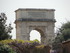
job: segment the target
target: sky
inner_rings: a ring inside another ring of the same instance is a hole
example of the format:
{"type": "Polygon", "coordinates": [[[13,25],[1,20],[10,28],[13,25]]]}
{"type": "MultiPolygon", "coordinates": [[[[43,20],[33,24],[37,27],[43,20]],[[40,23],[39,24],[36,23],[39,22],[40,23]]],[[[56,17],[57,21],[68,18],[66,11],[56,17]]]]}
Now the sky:
{"type": "MultiPolygon", "coordinates": [[[[13,37],[13,40],[16,36],[15,37],[16,33],[15,31],[16,31],[14,22],[15,20],[15,12],[13,12],[19,8],[37,8],[50,9],[55,9],[55,18],[57,22],[55,24],[55,30],[60,27],[61,27],[62,23],[64,23],[68,21],[70,21],[70,0],[0,0],[0,13],[4,12],[6,14],[7,18],[7,24],[11,23],[13,28],[11,35],[12,33],[13,37]]],[[[31,32],[31,34],[37,34],[39,35],[39,33],[35,33],[38,31],[33,31],[35,32],[31,32]]],[[[33,36],[34,36],[35,35],[33,35],[33,36]]],[[[32,36],[32,38],[33,38],[33,37],[32,36]]],[[[40,40],[40,39],[39,38],[39,40],[40,40]]]]}

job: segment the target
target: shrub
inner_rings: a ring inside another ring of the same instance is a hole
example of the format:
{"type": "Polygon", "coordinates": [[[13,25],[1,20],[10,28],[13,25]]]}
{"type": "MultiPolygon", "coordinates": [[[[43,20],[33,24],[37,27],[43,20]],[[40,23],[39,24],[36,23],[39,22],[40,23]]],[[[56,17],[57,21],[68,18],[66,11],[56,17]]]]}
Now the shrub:
{"type": "Polygon", "coordinates": [[[21,43],[29,42],[27,43],[32,43],[36,42],[39,43],[39,41],[37,40],[30,41],[26,40],[25,41],[23,40],[19,40],[13,39],[15,40],[9,39],[8,40],[4,40],[0,41],[0,43],[5,44],[11,43],[12,42],[16,42],[17,41],[19,43],[23,42],[21,43]]]}
{"type": "Polygon", "coordinates": [[[5,44],[11,43],[12,42],[16,40],[9,39],[7,40],[1,40],[0,43],[5,44]]]}
{"type": "Polygon", "coordinates": [[[15,42],[8,43],[8,45],[9,45],[18,53],[26,53],[24,52],[29,53],[30,53],[31,50],[35,48],[35,46],[41,45],[37,42],[29,42],[27,41],[23,43],[24,42],[13,41],[15,42]]]}
{"type": "Polygon", "coordinates": [[[17,52],[13,51],[13,49],[9,47],[9,45],[0,44],[0,53],[15,53],[17,52]]]}
{"type": "Polygon", "coordinates": [[[50,47],[45,45],[43,45],[37,41],[36,40],[32,41],[29,41],[25,40],[27,41],[19,40],[3,40],[5,41],[0,41],[0,43],[7,44],[12,48],[13,48],[14,51],[16,51],[16,53],[49,53],[50,47]]]}

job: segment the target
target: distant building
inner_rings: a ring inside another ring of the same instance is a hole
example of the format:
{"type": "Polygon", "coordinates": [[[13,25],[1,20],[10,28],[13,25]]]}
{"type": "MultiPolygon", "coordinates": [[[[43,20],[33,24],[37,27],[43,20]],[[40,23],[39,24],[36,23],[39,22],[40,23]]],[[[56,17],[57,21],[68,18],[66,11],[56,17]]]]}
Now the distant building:
{"type": "Polygon", "coordinates": [[[70,53],[70,40],[69,40],[67,41],[66,41],[62,43],[63,47],[63,53],[70,53]]]}

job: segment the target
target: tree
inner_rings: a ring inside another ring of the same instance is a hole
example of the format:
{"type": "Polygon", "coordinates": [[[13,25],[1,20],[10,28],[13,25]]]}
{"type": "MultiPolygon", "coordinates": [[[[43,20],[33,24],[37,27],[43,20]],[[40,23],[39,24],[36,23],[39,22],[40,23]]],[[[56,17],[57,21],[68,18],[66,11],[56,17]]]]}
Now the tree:
{"type": "Polygon", "coordinates": [[[65,41],[69,39],[70,39],[70,22],[69,21],[66,23],[62,24],[61,28],[59,28],[59,33],[58,31],[57,36],[61,36],[59,37],[63,36],[64,40],[62,41],[65,41]]]}
{"type": "Polygon", "coordinates": [[[70,22],[69,21],[66,23],[62,24],[61,28],[58,29],[60,30],[58,30],[56,38],[54,40],[53,44],[52,44],[54,49],[58,49],[58,47],[59,43],[63,43],[62,42],[67,40],[70,39],[70,22]]]}
{"type": "Polygon", "coordinates": [[[12,25],[10,23],[8,27],[6,24],[6,22],[7,18],[5,14],[3,13],[1,13],[0,16],[0,40],[11,39],[11,38],[10,34],[12,29],[14,29],[10,26],[12,25]]]}

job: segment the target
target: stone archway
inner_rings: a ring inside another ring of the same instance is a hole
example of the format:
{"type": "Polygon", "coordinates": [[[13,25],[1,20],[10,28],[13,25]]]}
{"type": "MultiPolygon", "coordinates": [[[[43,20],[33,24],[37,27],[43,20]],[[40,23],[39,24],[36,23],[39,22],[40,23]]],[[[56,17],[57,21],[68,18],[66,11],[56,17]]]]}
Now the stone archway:
{"type": "Polygon", "coordinates": [[[15,11],[16,13],[16,22],[15,20],[16,28],[16,38],[18,39],[25,40],[29,40],[30,36],[29,35],[31,30],[36,30],[40,32],[41,34],[41,43],[46,45],[47,44],[52,43],[52,41],[54,38],[54,29],[55,23],[54,25],[55,21],[54,16],[54,11],[56,10],[52,9],[19,9],[15,11]]]}
{"type": "Polygon", "coordinates": [[[32,30],[30,33],[30,40],[39,40],[37,41],[41,42],[41,33],[40,32],[36,30],[32,30]]]}
{"type": "Polygon", "coordinates": [[[41,37],[41,43],[44,44],[45,44],[45,40],[46,38],[44,30],[44,27],[30,27],[29,30],[29,34],[32,30],[36,30],[40,33],[41,37]]]}

